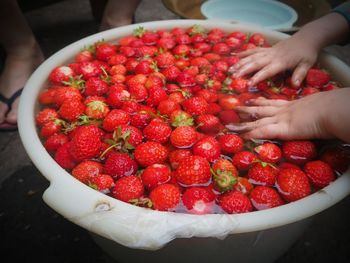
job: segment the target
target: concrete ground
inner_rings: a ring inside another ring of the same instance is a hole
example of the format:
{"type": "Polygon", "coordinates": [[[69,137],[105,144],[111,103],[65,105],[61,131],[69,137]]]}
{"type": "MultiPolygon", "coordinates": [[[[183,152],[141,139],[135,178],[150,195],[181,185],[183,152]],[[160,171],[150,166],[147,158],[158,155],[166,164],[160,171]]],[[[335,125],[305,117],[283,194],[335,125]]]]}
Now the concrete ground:
{"type": "MultiPolygon", "coordinates": [[[[1,262],[107,262],[111,261],[93,241],[88,233],[83,229],[71,223],[58,214],[45,204],[42,199],[42,193],[48,186],[48,182],[40,174],[31,162],[22,146],[18,132],[0,133],[0,238],[3,244],[0,248],[1,262]]],[[[348,197],[336,205],[316,216],[314,222],[311,226],[290,249],[290,250],[276,262],[280,263],[305,262],[311,263],[328,262],[350,262],[350,215],[348,211],[350,206],[350,198],[348,197]]],[[[88,0],[73,0],[69,1],[62,1],[51,5],[27,12],[26,16],[36,35],[47,57],[69,44],[97,32],[98,26],[91,13],[88,0]]],[[[143,0],[136,12],[136,22],[179,18],[164,7],[161,1],[143,0]]],[[[343,47],[331,47],[330,51],[350,65],[350,49],[348,45],[343,47]]]]}

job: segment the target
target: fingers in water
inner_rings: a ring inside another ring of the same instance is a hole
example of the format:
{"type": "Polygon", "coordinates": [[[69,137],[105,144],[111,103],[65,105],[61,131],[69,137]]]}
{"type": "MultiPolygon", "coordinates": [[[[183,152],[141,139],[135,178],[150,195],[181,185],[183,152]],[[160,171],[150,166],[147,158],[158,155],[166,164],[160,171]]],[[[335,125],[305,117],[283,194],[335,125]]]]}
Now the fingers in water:
{"type": "Polygon", "coordinates": [[[260,98],[254,99],[249,101],[251,106],[269,106],[278,107],[285,106],[290,103],[289,101],[280,99],[267,99],[263,97],[258,97],[260,98]]]}
{"type": "Polygon", "coordinates": [[[273,106],[239,106],[234,109],[240,113],[249,114],[252,119],[257,119],[265,117],[269,117],[275,115],[280,109],[279,107],[273,106]]]}
{"type": "Polygon", "coordinates": [[[250,122],[240,123],[230,124],[226,125],[226,128],[231,131],[239,133],[247,132],[258,128],[259,127],[269,124],[273,124],[276,121],[274,117],[267,117],[254,121],[250,122]]]}
{"type": "Polygon", "coordinates": [[[304,79],[308,71],[311,67],[311,66],[313,66],[308,63],[300,63],[295,69],[292,75],[292,83],[295,87],[299,87],[301,83],[304,79]]]}

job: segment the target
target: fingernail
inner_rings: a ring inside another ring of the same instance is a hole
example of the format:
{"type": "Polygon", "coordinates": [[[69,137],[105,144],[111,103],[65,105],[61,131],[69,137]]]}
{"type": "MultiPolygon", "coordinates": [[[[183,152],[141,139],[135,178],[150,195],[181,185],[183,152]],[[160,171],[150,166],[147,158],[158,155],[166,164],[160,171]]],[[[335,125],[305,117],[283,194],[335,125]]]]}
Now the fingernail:
{"type": "Polygon", "coordinates": [[[300,86],[300,80],[298,79],[294,81],[295,86],[298,87],[300,86]]]}
{"type": "Polygon", "coordinates": [[[244,131],[246,128],[246,126],[241,124],[229,124],[225,126],[225,127],[231,131],[237,132],[244,131]]]}

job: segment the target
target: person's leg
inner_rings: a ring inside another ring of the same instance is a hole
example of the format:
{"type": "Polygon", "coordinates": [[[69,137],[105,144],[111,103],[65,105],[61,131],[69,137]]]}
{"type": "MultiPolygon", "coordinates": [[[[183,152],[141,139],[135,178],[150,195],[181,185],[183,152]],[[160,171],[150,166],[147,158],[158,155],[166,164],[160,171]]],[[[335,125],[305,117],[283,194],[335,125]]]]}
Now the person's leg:
{"type": "MultiPolygon", "coordinates": [[[[27,80],[38,65],[40,65],[44,58],[43,54],[38,44],[32,31],[29,26],[16,1],[14,0],[0,0],[0,27],[0,44],[4,49],[6,53],[6,58],[0,78],[0,93],[3,98],[9,98],[24,86],[27,80]]],[[[17,112],[19,100],[18,97],[11,105],[11,109],[6,103],[0,101],[0,125],[6,122],[12,124],[16,124],[17,120],[17,112]]]]}
{"type": "Polygon", "coordinates": [[[101,23],[100,28],[101,31],[105,30],[124,25],[127,25],[132,23],[134,14],[141,0],[109,0],[106,5],[104,11],[101,23]]]}

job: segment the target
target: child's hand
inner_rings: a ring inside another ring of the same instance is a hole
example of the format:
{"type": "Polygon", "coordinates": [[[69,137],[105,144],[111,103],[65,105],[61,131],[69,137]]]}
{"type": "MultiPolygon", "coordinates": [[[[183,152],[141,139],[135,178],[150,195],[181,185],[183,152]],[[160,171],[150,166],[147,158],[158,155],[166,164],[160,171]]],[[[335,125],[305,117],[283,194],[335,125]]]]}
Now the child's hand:
{"type": "Polygon", "coordinates": [[[243,133],[242,136],[247,139],[255,138],[266,139],[275,139],[290,140],[295,139],[338,138],[345,141],[350,141],[350,119],[348,115],[350,111],[349,101],[350,97],[350,88],[344,88],[326,92],[321,92],[293,101],[258,99],[254,101],[254,106],[245,106],[237,107],[236,110],[242,114],[247,114],[258,120],[249,122],[226,126],[229,130],[243,133]]]}
{"type": "Polygon", "coordinates": [[[306,42],[297,38],[291,38],[284,40],[269,48],[258,48],[241,52],[237,54],[242,59],[232,67],[234,77],[240,77],[255,72],[250,81],[250,85],[254,86],[259,82],[275,75],[285,70],[289,69],[294,70],[292,77],[292,84],[298,87],[304,79],[309,68],[316,62],[318,54],[318,49],[306,42]]]}

